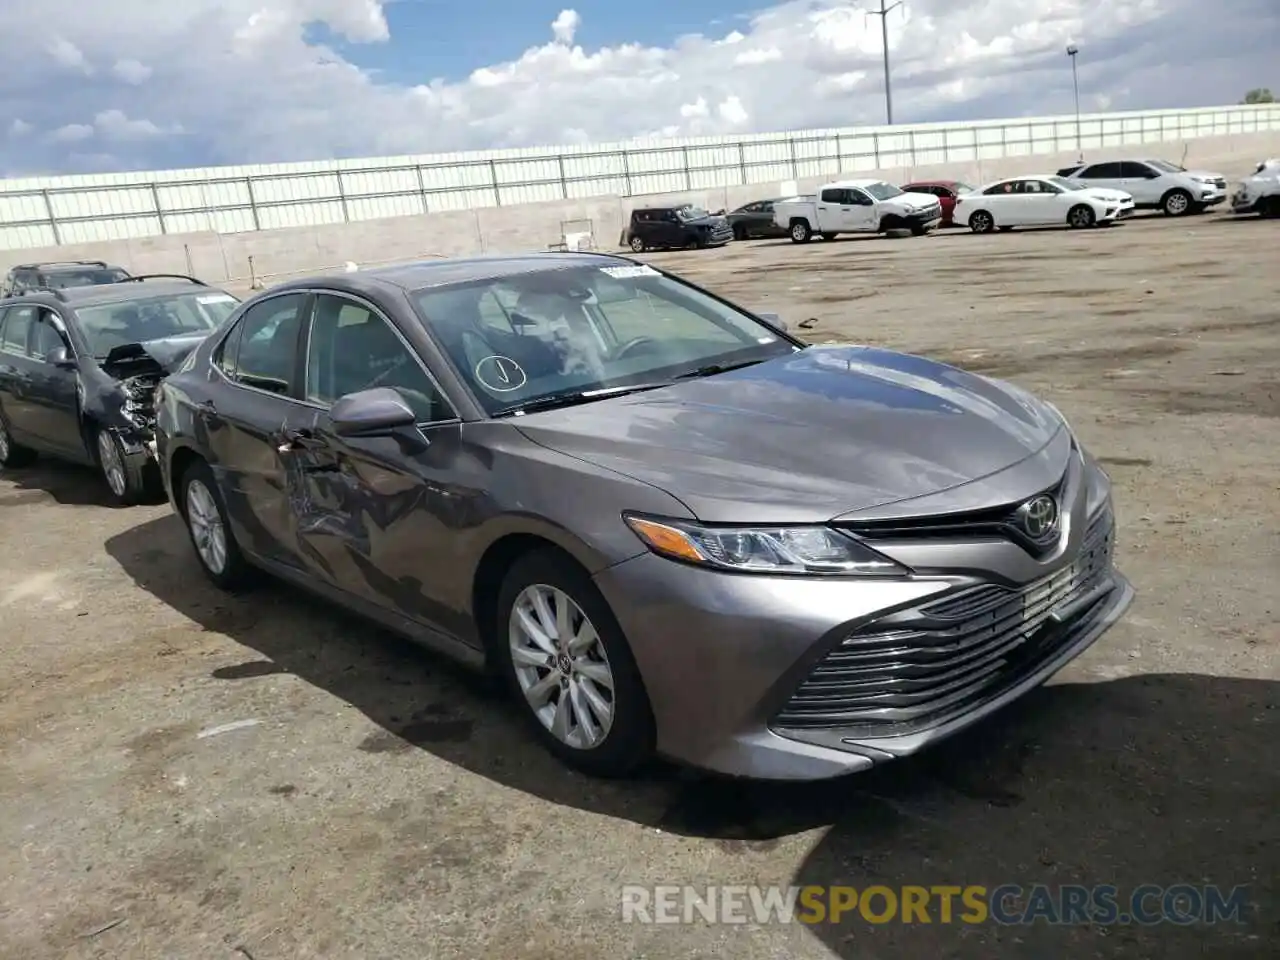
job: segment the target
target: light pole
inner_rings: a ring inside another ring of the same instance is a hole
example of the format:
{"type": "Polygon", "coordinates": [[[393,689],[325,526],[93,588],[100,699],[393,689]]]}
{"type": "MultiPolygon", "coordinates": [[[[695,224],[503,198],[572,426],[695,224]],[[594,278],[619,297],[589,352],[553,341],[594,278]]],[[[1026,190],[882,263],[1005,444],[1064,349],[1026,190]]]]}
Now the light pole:
{"type": "Polygon", "coordinates": [[[887,122],[890,126],[894,123],[893,116],[890,73],[890,57],[888,40],[887,21],[887,15],[902,4],[902,0],[886,5],[886,0],[880,0],[880,11],[866,11],[882,19],[882,33],[884,80],[887,122]]]}
{"type": "Polygon", "coordinates": [[[1074,44],[1069,44],[1066,50],[1071,62],[1073,81],[1075,108],[1075,124],[1078,158],[1078,162],[1084,163],[1081,133],[1079,86],[1078,82],[1077,61],[1078,47],[1074,44]]]}

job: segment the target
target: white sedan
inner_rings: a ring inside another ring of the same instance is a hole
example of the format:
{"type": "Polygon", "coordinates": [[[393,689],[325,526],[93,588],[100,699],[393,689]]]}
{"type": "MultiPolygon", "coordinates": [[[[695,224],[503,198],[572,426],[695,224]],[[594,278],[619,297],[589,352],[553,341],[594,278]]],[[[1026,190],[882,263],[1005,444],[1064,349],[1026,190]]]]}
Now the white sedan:
{"type": "Polygon", "coordinates": [[[967,224],[974,233],[987,233],[997,229],[1006,231],[1018,227],[1064,225],[1074,228],[1086,228],[1110,224],[1132,214],[1135,204],[1132,195],[1118,190],[1086,187],[1055,175],[1032,175],[1005,179],[957,197],[953,218],[955,222],[967,224]]]}

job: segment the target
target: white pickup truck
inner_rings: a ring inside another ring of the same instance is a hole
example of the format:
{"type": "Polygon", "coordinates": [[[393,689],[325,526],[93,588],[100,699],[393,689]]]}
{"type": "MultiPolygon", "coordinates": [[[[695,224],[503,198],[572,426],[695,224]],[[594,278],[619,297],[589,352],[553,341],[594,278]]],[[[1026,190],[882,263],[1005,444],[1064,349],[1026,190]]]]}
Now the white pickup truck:
{"type": "Polygon", "coordinates": [[[834,182],[822,186],[815,196],[797,197],[774,203],[774,221],[777,226],[786,230],[793,242],[806,243],[815,235],[830,239],[842,233],[882,233],[894,230],[910,230],[913,234],[921,235],[937,227],[942,216],[939,198],[931,194],[909,193],[881,180],[860,179],[834,182]]]}
{"type": "Polygon", "coordinates": [[[1269,218],[1280,217],[1280,158],[1262,161],[1251,176],[1241,181],[1231,199],[1231,211],[1236,214],[1245,214],[1256,213],[1269,218]]]}

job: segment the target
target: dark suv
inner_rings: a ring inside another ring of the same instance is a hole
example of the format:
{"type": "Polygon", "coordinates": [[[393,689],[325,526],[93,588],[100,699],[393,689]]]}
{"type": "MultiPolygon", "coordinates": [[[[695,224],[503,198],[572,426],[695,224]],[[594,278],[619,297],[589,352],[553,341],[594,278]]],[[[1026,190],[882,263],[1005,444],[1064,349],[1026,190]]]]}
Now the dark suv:
{"type": "Polygon", "coordinates": [[[66,261],[22,264],[14,266],[8,273],[0,290],[0,296],[15,296],[34,291],[63,289],[74,287],[114,283],[131,276],[124,268],[101,261],[66,261]]]}
{"type": "Polygon", "coordinates": [[[632,251],[642,252],[648,249],[699,248],[722,246],[733,239],[733,230],[724,216],[710,214],[705,210],[689,205],[639,208],[632,211],[626,242],[632,251]]]}
{"type": "Polygon", "coordinates": [[[238,300],[225,291],[182,275],[131,276],[114,283],[28,291],[20,296],[0,300],[0,469],[21,466],[38,453],[98,468],[117,503],[139,503],[159,490],[152,452],[155,386],[238,305],[238,300]]]}

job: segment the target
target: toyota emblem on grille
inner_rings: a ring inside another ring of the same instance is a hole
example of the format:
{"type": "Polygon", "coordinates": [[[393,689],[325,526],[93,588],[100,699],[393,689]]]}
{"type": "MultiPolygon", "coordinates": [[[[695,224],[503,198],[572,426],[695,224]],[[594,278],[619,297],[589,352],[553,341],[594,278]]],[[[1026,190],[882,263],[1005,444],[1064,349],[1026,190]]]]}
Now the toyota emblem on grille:
{"type": "Polygon", "coordinates": [[[1016,512],[1017,520],[1023,531],[1033,541],[1042,542],[1048,539],[1057,532],[1059,521],[1059,508],[1054,498],[1048,495],[1039,495],[1023,503],[1016,512]]]}

